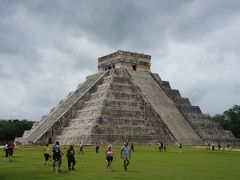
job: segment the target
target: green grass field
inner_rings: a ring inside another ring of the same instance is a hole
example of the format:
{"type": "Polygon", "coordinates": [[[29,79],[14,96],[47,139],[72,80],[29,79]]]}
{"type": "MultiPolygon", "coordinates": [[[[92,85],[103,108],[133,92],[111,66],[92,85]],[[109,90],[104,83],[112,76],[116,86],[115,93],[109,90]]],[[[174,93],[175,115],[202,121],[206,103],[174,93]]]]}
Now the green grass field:
{"type": "MultiPolygon", "coordinates": [[[[240,152],[236,151],[219,151],[217,150],[213,152],[202,148],[190,147],[183,147],[183,153],[179,153],[178,147],[168,146],[167,152],[158,153],[158,146],[136,146],[135,150],[132,154],[132,159],[127,172],[123,171],[122,162],[119,155],[120,147],[113,147],[113,150],[117,157],[113,160],[113,172],[106,172],[106,162],[104,158],[104,152],[106,147],[101,147],[100,150],[101,150],[100,154],[95,154],[95,150],[94,147],[85,147],[85,152],[84,156],[76,154],[76,159],[77,163],[75,167],[76,171],[67,171],[67,160],[64,156],[62,167],[63,173],[55,175],[52,171],[52,165],[50,161],[46,166],[43,165],[44,159],[41,153],[43,147],[37,146],[33,146],[29,147],[18,147],[15,149],[13,161],[11,162],[5,157],[3,151],[0,160],[0,180],[9,180],[14,179],[18,180],[32,179],[37,180],[56,179],[60,180],[65,179],[69,179],[73,180],[78,179],[130,179],[175,179],[208,180],[206,179],[215,180],[224,179],[228,180],[235,179],[240,179],[240,152]]],[[[66,153],[67,149],[62,147],[62,151],[66,153]]],[[[75,150],[78,150],[76,146],[75,150]]]]}

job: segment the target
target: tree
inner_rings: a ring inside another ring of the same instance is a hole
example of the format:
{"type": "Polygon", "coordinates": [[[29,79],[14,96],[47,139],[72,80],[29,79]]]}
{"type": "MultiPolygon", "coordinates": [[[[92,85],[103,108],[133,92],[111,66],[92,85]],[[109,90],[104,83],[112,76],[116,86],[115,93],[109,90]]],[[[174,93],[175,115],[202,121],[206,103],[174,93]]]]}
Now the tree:
{"type": "Polygon", "coordinates": [[[219,122],[225,130],[231,130],[235,137],[236,137],[240,138],[240,106],[238,105],[234,105],[233,107],[228,110],[223,112],[222,114],[218,114],[210,118],[214,121],[217,122],[219,122]]]}
{"type": "Polygon", "coordinates": [[[33,121],[21,120],[15,119],[13,120],[0,120],[0,143],[5,143],[9,140],[13,140],[17,137],[21,137],[23,134],[25,130],[30,130],[34,122],[33,121]]]}

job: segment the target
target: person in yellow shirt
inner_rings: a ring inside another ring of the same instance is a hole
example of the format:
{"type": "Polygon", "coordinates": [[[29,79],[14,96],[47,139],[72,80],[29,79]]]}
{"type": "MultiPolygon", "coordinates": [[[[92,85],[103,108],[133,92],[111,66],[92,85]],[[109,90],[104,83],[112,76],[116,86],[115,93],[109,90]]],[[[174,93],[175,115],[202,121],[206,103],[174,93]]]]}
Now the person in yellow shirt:
{"type": "MultiPolygon", "coordinates": [[[[46,165],[46,164],[49,159],[50,158],[51,158],[50,152],[50,148],[48,143],[47,143],[44,148],[43,152],[45,159],[44,165],[46,165]]],[[[51,162],[51,159],[50,160],[51,162]]]]}

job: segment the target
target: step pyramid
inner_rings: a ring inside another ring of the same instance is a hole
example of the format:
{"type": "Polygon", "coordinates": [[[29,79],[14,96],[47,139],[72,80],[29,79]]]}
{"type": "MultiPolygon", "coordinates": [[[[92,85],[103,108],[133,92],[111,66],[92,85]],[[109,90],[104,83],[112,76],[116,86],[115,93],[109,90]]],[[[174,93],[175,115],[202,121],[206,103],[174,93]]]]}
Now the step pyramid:
{"type": "Polygon", "coordinates": [[[198,106],[192,106],[189,100],[180,96],[179,90],[173,90],[168,81],[162,81],[158,74],[150,72],[150,64],[151,56],[142,54],[125,51],[118,51],[109,55],[99,58],[98,73],[87,77],[86,81],[77,88],[74,92],[69,94],[67,98],[59,103],[59,105],[52,109],[48,115],[43,117],[39,122],[35,123],[31,130],[25,132],[23,136],[14,141],[23,144],[43,143],[57,141],[64,145],[84,143],[85,144],[94,144],[97,142],[101,144],[121,144],[126,141],[138,144],[154,144],[159,142],[172,143],[182,143],[186,145],[201,145],[208,141],[235,141],[236,139],[230,131],[223,130],[220,124],[211,121],[209,115],[203,114],[198,106]]]}

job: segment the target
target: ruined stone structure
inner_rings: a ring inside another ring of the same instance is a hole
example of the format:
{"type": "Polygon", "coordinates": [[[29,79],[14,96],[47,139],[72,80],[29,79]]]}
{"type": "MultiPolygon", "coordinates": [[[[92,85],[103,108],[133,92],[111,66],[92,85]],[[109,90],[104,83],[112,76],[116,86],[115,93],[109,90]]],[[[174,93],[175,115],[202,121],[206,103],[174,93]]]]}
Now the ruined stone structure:
{"type": "Polygon", "coordinates": [[[150,72],[150,64],[151,56],[143,54],[134,53],[125,51],[118,51],[98,59],[98,73],[87,77],[86,81],[77,88],[74,92],[69,94],[67,98],[60,102],[59,105],[52,109],[48,115],[44,116],[40,122],[34,124],[31,130],[25,132],[22,138],[17,138],[16,141],[23,144],[40,143],[45,143],[49,141],[58,141],[62,144],[79,144],[79,142],[84,142],[84,144],[95,144],[96,142],[104,144],[121,144],[125,141],[133,142],[137,144],[143,144],[156,143],[161,141],[168,143],[182,143],[186,145],[200,145],[207,141],[233,141],[235,138],[230,131],[225,130],[217,123],[211,121],[209,115],[203,114],[198,106],[193,106],[187,98],[181,97],[179,91],[171,88],[169,82],[161,80],[158,74],[150,72]]]}

